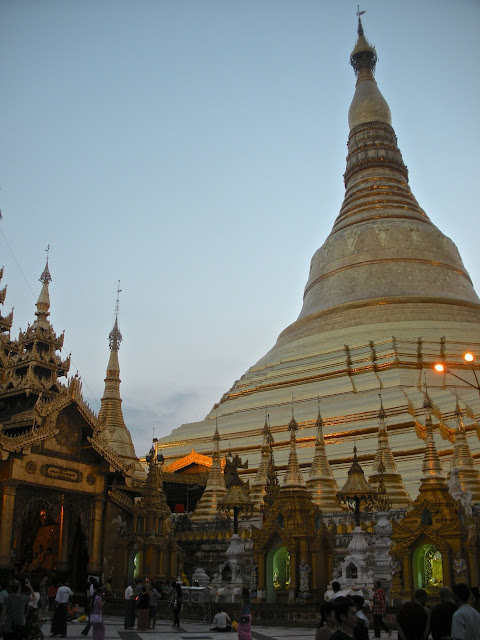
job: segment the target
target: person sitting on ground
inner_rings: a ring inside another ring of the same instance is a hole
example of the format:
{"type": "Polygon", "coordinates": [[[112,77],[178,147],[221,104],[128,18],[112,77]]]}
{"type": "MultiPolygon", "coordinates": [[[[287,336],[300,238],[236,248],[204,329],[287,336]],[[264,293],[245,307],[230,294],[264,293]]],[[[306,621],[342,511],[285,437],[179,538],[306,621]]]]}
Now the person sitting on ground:
{"type": "Polygon", "coordinates": [[[451,636],[452,640],[478,640],[480,637],[480,613],[473,608],[468,602],[470,597],[470,590],[467,584],[463,583],[454,585],[453,590],[456,602],[459,605],[457,611],[453,614],[451,632],[451,636]]]}
{"type": "Polygon", "coordinates": [[[357,620],[356,613],[356,608],[351,598],[349,597],[337,597],[335,600],[335,614],[337,621],[338,627],[329,640],[352,640],[355,638],[354,633],[357,620]]]}
{"type": "Polygon", "coordinates": [[[231,620],[228,615],[224,610],[223,607],[220,607],[212,622],[213,627],[210,627],[210,630],[215,631],[230,631],[232,627],[231,626],[231,620]]]}
{"type": "Polygon", "coordinates": [[[435,606],[432,610],[430,618],[430,629],[433,640],[440,640],[451,635],[451,630],[453,614],[457,610],[457,606],[453,600],[453,595],[451,591],[448,587],[442,587],[439,591],[440,603],[435,606]]]}
{"type": "Polygon", "coordinates": [[[335,601],[323,602],[320,608],[321,619],[315,635],[315,640],[329,640],[334,631],[337,629],[337,620],[335,614],[335,601]]]}

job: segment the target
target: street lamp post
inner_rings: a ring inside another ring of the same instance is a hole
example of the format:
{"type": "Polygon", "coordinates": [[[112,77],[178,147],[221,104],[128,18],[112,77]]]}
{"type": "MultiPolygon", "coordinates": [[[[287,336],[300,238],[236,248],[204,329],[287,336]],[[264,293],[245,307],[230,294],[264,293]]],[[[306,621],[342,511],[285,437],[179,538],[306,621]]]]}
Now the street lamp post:
{"type": "Polygon", "coordinates": [[[433,366],[435,370],[440,373],[447,373],[460,380],[469,386],[478,390],[480,396],[480,383],[475,370],[473,363],[475,359],[472,353],[466,352],[463,357],[465,361],[471,365],[471,368],[475,378],[476,384],[474,384],[471,382],[454,373],[442,363],[437,363],[433,366]]]}

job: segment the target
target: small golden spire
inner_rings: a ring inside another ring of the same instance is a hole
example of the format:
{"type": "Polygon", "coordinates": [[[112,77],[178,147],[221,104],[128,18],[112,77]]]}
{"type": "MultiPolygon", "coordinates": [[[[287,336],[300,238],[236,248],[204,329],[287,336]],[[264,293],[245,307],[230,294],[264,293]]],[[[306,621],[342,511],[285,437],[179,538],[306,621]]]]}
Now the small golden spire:
{"type": "Polygon", "coordinates": [[[457,469],[460,483],[464,492],[470,491],[472,495],[472,504],[480,503],[480,473],[477,469],[468,444],[464,425],[462,417],[462,413],[457,400],[456,404],[455,415],[457,423],[453,453],[451,461],[451,468],[446,478],[449,482],[453,469],[457,469]]]}
{"type": "Polygon", "coordinates": [[[281,490],[295,488],[299,488],[306,489],[306,484],[300,469],[296,451],[296,440],[295,433],[298,429],[298,425],[293,415],[289,424],[290,438],[290,450],[286,473],[285,474],[282,485],[281,490]]]}
{"type": "Polygon", "coordinates": [[[337,511],[339,507],[336,497],[338,487],[333,475],[327,456],[323,432],[323,421],[320,410],[320,400],[318,397],[318,414],[316,422],[317,429],[314,456],[306,484],[310,492],[312,501],[321,507],[324,512],[337,511]]]}
{"type": "Polygon", "coordinates": [[[378,394],[380,399],[380,408],[378,414],[379,421],[378,438],[378,443],[372,467],[372,473],[369,478],[369,483],[380,491],[380,482],[384,483],[390,499],[395,508],[403,508],[409,506],[411,502],[410,498],[403,485],[402,477],[398,472],[394,457],[389,442],[388,433],[386,425],[386,415],[381,394],[378,394]],[[383,467],[383,472],[380,472],[380,467],[383,467]]]}
{"type": "Polygon", "coordinates": [[[220,435],[218,429],[218,420],[216,415],[216,420],[215,431],[213,437],[213,444],[212,465],[209,471],[206,486],[201,498],[197,504],[191,519],[194,521],[208,519],[217,515],[217,508],[219,503],[225,496],[227,492],[224,475],[221,467],[220,444],[220,435]]]}
{"type": "Polygon", "coordinates": [[[115,318],[114,325],[109,335],[109,345],[111,350],[118,351],[121,342],[123,338],[118,326],[119,304],[119,295],[121,292],[120,285],[120,281],[118,281],[117,290],[117,296],[115,310],[115,318]]]}
{"type": "Polygon", "coordinates": [[[426,428],[426,436],[425,441],[426,445],[422,467],[422,474],[420,490],[428,488],[432,485],[440,484],[445,486],[445,479],[437,450],[435,444],[433,436],[433,428],[431,414],[432,404],[427,391],[425,393],[425,400],[423,406],[425,410],[426,416],[425,424],[426,428]]]}
{"type": "Polygon", "coordinates": [[[251,486],[251,492],[250,496],[254,506],[254,510],[258,512],[262,508],[267,487],[270,461],[273,455],[272,449],[273,439],[270,428],[267,407],[265,409],[265,422],[262,431],[263,438],[261,450],[261,456],[259,466],[256,474],[251,486]]]}
{"type": "Polygon", "coordinates": [[[47,254],[45,267],[39,279],[42,284],[42,288],[36,304],[37,310],[34,314],[38,317],[36,322],[48,323],[48,319],[50,306],[49,288],[49,284],[52,280],[52,278],[49,269],[49,252],[50,248],[48,244],[46,251],[47,254]]]}

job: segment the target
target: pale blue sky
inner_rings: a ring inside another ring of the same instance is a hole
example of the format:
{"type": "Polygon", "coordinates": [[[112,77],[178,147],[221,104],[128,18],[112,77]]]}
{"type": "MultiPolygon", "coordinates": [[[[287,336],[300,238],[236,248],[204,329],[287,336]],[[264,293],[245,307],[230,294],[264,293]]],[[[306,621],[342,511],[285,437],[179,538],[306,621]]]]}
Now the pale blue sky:
{"type": "MultiPolygon", "coordinates": [[[[342,202],[347,134],[347,112],[354,90],[355,77],[348,61],[356,36],[356,2],[316,0],[111,0],[43,1],[3,0],[0,4],[1,113],[0,204],[5,219],[0,223],[0,265],[5,264],[6,310],[15,305],[13,337],[32,320],[47,243],[51,245],[51,318],[57,332],[66,331],[65,346],[85,382],[85,396],[98,411],[108,354],[107,336],[112,326],[117,278],[122,282],[120,325],[124,338],[120,352],[125,417],[139,454],[146,452],[155,425],[157,435],[165,435],[183,422],[201,419],[228,388],[273,345],[279,332],[298,317],[311,256],[327,237],[342,202]],[[5,236],[35,296],[5,245],[5,236]]],[[[456,243],[478,291],[480,283],[478,256],[478,202],[480,7],[478,0],[365,1],[364,31],[378,52],[377,81],[390,107],[413,192],[434,223],[456,243]]]]}

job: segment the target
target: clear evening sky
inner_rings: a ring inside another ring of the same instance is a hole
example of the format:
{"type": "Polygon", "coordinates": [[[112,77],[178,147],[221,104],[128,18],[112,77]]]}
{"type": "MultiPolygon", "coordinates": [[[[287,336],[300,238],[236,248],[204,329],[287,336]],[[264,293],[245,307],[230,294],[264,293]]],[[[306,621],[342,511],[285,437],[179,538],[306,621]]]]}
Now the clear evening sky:
{"type": "MultiPolygon", "coordinates": [[[[33,319],[48,243],[50,247],[51,319],[57,333],[66,332],[65,348],[83,379],[86,400],[98,411],[109,352],[107,338],[113,323],[117,281],[121,279],[120,326],[124,339],[120,351],[123,409],[139,455],[146,453],[154,426],[159,437],[184,422],[202,419],[224,392],[273,345],[279,332],[298,317],[311,256],[327,237],[343,200],[348,110],[356,81],[348,60],[356,38],[356,2],[317,0],[3,0],[0,4],[1,124],[0,259],[8,289],[4,312],[15,306],[13,337],[33,319]]],[[[480,2],[476,0],[365,0],[361,6],[366,37],[376,46],[379,59],[376,78],[389,106],[414,195],[435,224],[455,241],[476,288],[480,292],[479,229],[480,2]]]]}

